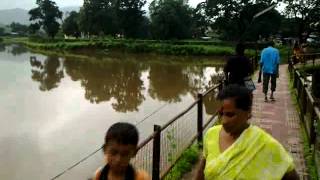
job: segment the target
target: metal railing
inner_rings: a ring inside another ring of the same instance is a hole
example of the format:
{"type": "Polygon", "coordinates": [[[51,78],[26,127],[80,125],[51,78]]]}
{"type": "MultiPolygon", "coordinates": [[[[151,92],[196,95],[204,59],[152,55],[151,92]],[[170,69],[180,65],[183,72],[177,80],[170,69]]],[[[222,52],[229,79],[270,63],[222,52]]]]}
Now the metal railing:
{"type": "MultiPolygon", "coordinates": [[[[299,68],[295,65],[293,63],[288,55],[289,66],[288,66],[290,77],[293,81],[293,87],[295,91],[296,95],[297,102],[299,109],[299,116],[307,135],[308,142],[313,151],[314,155],[314,160],[317,167],[318,175],[320,175],[320,133],[319,129],[320,125],[320,103],[319,99],[315,98],[312,93],[304,76],[299,72],[299,68]]],[[[316,58],[320,53],[314,54],[307,54],[306,56],[313,58],[305,58],[306,61],[303,64],[308,63],[307,61],[311,61],[314,66],[316,58]]],[[[315,81],[315,79],[312,80],[315,81]]]]}
{"type": "Polygon", "coordinates": [[[197,140],[199,144],[202,144],[203,134],[204,130],[211,124],[215,123],[216,113],[204,121],[203,99],[211,93],[216,93],[223,88],[223,82],[218,82],[220,83],[203,93],[199,93],[197,99],[188,107],[169,121],[164,126],[154,125],[154,133],[151,135],[139,145],[137,154],[132,163],[137,167],[145,170],[152,175],[152,179],[155,180],[163,179],[168,173],[179,159],[182,153],[197,140]]]}
{"type": "MultiPolygon", "coordinates": [[[[163,179],[168,173],[179,159],[182,153],[197,140],[198,144],[202,146],[203,136],[204,132],[216,122],[217,111],[210,117],[204,118],[203,107],[204,99],[210,96],[213,97],[223,88],[224,83],[222,82],[203,93],[199,93],[196,100],[188,107],[169,121],[164,126],[154,125],[154,133],[139,145],[137,155],[133,161],[133,164],[138,168],[142,168],[152,175],[152,179],[155,180],[163,179]]],[[[258,69],[258,54],[250,59],[253,69],[258,69]]]]}

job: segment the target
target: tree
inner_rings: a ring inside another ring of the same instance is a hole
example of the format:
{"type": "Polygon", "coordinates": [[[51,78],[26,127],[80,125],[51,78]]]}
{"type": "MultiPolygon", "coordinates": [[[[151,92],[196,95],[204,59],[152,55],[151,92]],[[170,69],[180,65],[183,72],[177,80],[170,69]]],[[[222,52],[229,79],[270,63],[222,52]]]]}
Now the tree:
{"type": "Polygon", "coordinates": [[[72,11],[69,16],[65,19],[63,25],[62,24],[62,29],[65,34],[69,36],[73,36],[77,38],[80,37],[81,34],[79,26],[79,17],[80,17],[78,12],[72,11]]]}
{"type": "Polygon", "coordinates": [[[191,35],[192,25],[192,9],[188,5],[185,0],[155,0],[151,2],[149,9],[150,9],[151,23],[152,33],[154,38],[161,39],[177,39],[190,38],[192,34],[191,35]]]}
{"type": "Polygon", "coordinates": [[[193,28],[192,33],[194,37],[198,37],[205,36],[205,33],[209,25],[210,20],[209,19],[206,15],[205,13],[206,3],[204,2],[202,2],[197,5],[197,6],[193,11],[193,17],[192,15],[193,21],[193,28]]]}
{"type": "Polygon", "coordinates": [[[29,29],[30,28],[26,25],[25,25],[18,23],[12,22],[14,23],[12,23],[8,26],[10,27],[12,32],[15,32],[19,34],[20,35],[26,35],[28,33],[29,29]]]}
{"type": "Polygon", "coordinates": [[[3,36],[5,33],[5,29],[2,27],[0,27],[0,36],[3,36]]]}
{"type": "Polygon", "coordinates": [[[58,33],[60,25],[57,21],[57,20],[62,18],[62,13],[59,9],[55,2],[48,0],[37,0],[36,4],[39,6],[29,11],[30,17],[30,21],[35,21],[35,23],[31,24],[30,29],[31,27],[32,31],[38,30],[42,27],[45,31],[49,37],[54,38],[57,33],[58,33]]]}
{"type": "Polygon", "coordinates": [[[320,0],[307,0],[303,1],[299,0],[284,0],[284,2],[288,4],[286,8],[286,14],[288,18],[293,18],[298,26],[298,31],[300,42],[304,42],[308,37],[311,33],[317,31],[317,27],[316,25],[320,23],[319,17],[320,15],[320,0]]]}
{"type": "Polygon", "coordinates": [[[142,9],[146,2],[146,0],[119,0],[119,9],[115,9],[120,20],[120,27],[125,37],[134,38],[140,37],[139,36],[139,31],[142,31],[141,26],[143,26],[144,17],[145,12],[142,9]]]}
{"type": "Polygon", "coordinates": [[[115,11],[116,7],[119,7],[119,2],[121,1],[115,0],[84,0],[84,2],[83,6],[80,11],[80,27],[81,31],[89,35],[100,35],[102,34],[107,35],[111,35],[115,36],[119,30],[119,21],[117,16],[117,12],[115,11]]]}
{"type": "Polygon", "coordinates": [[[274,2],[271,0],[263,1],[243,0],[239,2],[238,0],[219,1],[213,0],[207,0],[206,13],[210,18],[213,22],[211,25],[212,28],[216,30],[221,34],[224,39],[233,40],[248,40],[248,38],[251,40],[256,40],[261,35],[267,37],[277,32],[278,29],[281,22],[281,17],[279,13],[275,10],[270,11],[264,14],[253,21],[253,16],[257,13],[272,5],[274,2]]]}

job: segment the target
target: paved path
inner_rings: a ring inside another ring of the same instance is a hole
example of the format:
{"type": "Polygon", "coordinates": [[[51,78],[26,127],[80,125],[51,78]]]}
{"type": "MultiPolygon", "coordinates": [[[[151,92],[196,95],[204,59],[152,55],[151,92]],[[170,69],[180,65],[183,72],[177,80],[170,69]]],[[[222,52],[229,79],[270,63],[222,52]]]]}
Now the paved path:
{"type": "Polygon", "coordinates": [[[280,76],[277,81],[277,89],[275,93],[276,102],[264,102],[264,95],[262,91],[262,83],[256,84],[257,88],[254,93],[253,117],[251,120],[252,124],[254,124],[264,129],[268,132],[282,144],[284,145],[287,150],[291,153],[294,158],[295,164],[301,180],[307,179],[307,172],[305,162],[303,155],[303,143],[301,135],[301,131],[299,123],[300,122],[299,117],[294,104],[291,98],[289,87],[289,75],[287,72],[287,65],[280,65],[280,76]]]}
{"type": "MultiPolygon", "coordinates": [[[[264,95],[262,91],[262,83],[256,84],[257,90],[254,91],[253,117],[250,122],[264,129],[268,132],[282,144],[292,155],[294,159],[296,165],[296,169],[300,176],[300,180],[307,180],[308,178],[307,171],[303,154],[303,144],[301,135],[301,131],[299,123],[299,117],[292,100],[289,89],[289,75],[287,72],[287,65],[280,65],[280,76],[277,81],[277,89],[275,93],[276,102],[264,102],[264,95]]],[[[182,179],[185,180],[190,180],[194,177],[197,167],[194,167],[192,171],[184,176],[182,179]]]]}

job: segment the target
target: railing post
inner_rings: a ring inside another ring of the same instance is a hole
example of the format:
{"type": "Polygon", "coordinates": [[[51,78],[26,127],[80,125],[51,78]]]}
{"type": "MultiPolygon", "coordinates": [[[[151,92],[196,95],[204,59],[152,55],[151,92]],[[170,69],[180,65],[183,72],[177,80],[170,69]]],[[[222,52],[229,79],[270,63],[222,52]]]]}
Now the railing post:
{"type": "Polygon", "coordinates": [[[153,159],[152,176],[152,180],[160,180],[160,164],[161,142],[161,126],[158,125],[154,125],[154,129],[155,135],[153,142],[153,159]]]}
{"type": "Polygon", "coordinates": [[[198,139],[198,143],[202,148],[203,136],[203,96],[200,92],[198,95],[198,106],[197,111],[198,109],[197,125],[198,134],[197,141],[198,139]]]}

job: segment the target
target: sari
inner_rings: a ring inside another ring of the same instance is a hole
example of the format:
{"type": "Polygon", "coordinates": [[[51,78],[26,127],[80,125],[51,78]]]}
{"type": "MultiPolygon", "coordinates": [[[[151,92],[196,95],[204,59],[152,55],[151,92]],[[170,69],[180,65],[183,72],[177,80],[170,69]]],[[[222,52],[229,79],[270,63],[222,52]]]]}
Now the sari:
{"type": "Polygon", "coordinates": [[[270,135],[258,127],[251,125],[245,130],[242,133],[236,141],[222,153],[220,152],[219,139],[220,130],[223,128],[219,125],[209,129],[204,138],[204,158],[206,159],[206,163],[204,173],[206,180],[231,180],[235,179],[258,180],[280,180],[288,172],[294,170],[294,163],[292,157],[286,151],[283,146],[270,135]]]}

